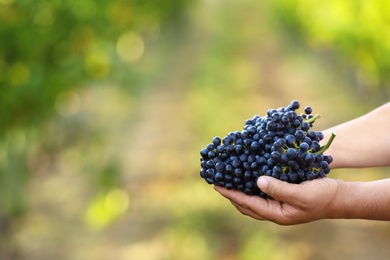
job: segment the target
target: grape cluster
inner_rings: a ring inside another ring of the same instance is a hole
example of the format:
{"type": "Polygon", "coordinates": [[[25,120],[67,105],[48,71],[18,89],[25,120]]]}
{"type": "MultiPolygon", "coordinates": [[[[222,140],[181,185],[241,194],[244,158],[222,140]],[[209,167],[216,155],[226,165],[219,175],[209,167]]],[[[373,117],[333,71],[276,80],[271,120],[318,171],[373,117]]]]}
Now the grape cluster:
{"type": "Polygon", "coordinates": [[[299,112],[300,104],[296,99],[287,106],[276,109],[268,109],[266,116],[261,117],[257,115],[250,119],[246,120],[244,130],[231,132],[222,139],[217,136],[204,148],[200,150],[201,160],[201,168],[200,175],[207,183],[242,191],[249,195],[258,195],[264,198],[269,197],[257,187],[256,182],[259,177],[263,175],[270,176],[291,183],[300,183],[307,180],[325,177],[330,171],[329,165],[332,161],[332,156],[323,154],[330,145],[334,138],[334,133],[326,145],[321,146],[320,142],[324,137],[323,133],[311,130],[313,123],[321,116],[312,114],[312,108],[308,106],[304,108],[303,112],[299,112]]]}

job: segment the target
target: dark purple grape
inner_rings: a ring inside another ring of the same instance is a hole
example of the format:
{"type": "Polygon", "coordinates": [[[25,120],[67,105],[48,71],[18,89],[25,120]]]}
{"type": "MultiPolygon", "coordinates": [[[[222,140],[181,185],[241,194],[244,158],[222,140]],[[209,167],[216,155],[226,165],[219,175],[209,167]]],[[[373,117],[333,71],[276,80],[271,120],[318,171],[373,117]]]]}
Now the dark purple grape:
{"type": "Polygon", "coordinates": [[[206,162],[206,168],[214,168],[215,165],[214,162],[211,160],[207,161],[206,162]]]}
{"type": "Polygon", "coordinates": [[[287,174],[281,174],[279,178],[282,182],[283,181],[287,182],[288,181],[288,177],[287,174]]]}
{"type": "Polygon", "coordinates": [[[323,140],[324,136],[325,135],[321,132],[316,132],[317,137],[319,141],[323,140]]]}
{"type": "Polygon", "coordinates": [[[216,136],[215,138],[214,136],[212,143],[213,141],[214,146],[219,146],[221,144],[221,140],[220,137],[216,136]]]}
{"type": "Polygon", "coordinates": [[[254,151],[258,151],[260,148],[260,144],[259,143],[255,141],[256,142],[252,142],[250,146],[251,150],[254,151]]]}
{"type": "Polygon", "coordinates": [[[243,174],[243,170],[240,168],[236,168],[234,171],[234,175],[237,177],[241,177],[243,174]]]}
{"type": "Polygon", "coordinates": [[[290,148],[286,151],[286,155],[290,160],[296,158],[297,154],[297,150],[294,148],[290,148]]]}
{"type": "Polygon", "coordinates": [[[308,151],[310,147],[308,143],[304,142],[302,142],[299,147],[299,150],[303,152],[304,153],[308,151]]]}
{"type": "Polygon", "coordinates": [[[224,177],[222,173],[221,172],[217,172],[214,177],[214,178],[216,182],[220,182],[224,180],[224,177]]]}
{"type": "Polygon", "coordinates": [[[299,109],[300,105],[299,101],[295,100],[293,100],[289,106],[291,109],[295,110],[299,109]]]}
{"type": "Polygon", "coordinates": [[[310,106],[306,106],[308,107],[305,107],[304,112],[307,114],[311,114],[312,112],[312,108],[310,106]]]}
{"type": "Polygon", "coordinates": [[[205,159],[208,159],[208,153],[209,151],[205,148],[203,148],[200,152],[201,157],[205,159]]]}
{"type": "Polygon", "coordinates": [[[289,147],[294,147],[295,143],[296,143],[296,139],[294,135],[289,134],[289,136],[288,134],[285,138],[286,142],[289,147]]]}
{"type": "Polygon", "coordinates": [[[301,130],[306,131],[307,131],[311,128],[310,127],[308,123],[304,121],[304,122],[301,123],[301,130]]]}

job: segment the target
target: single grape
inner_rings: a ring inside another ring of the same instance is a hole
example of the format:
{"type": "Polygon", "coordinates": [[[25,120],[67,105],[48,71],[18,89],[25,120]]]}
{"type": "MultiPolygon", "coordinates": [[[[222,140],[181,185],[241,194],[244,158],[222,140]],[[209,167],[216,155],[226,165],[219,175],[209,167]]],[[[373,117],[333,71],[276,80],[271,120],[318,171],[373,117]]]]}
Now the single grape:
{"type": "Polygon", "coordinates": [[[208,149],[204,148],[200,151],[201,158],[202,157],[204,159],[208,159],[208,151],[209,153],[208,149]]]}
{"type": "Polygon", "coordinates": [[[288,181],[288,177],[287,174],[281,174],[279,178],[282,182],[283,181],[287,182],[288,181]]]}
{"type": "Polygon", "coordinates": [[[308,107],[305,107],[304,112],[309,115],[310,114],[312,113],[312,108],[310,106],[306,106],[308,107]]]}
{"type": "Polygon", "coordinates": [[[236,168],[234,171],[234,175],[237,177],[241,177],[243,174],[243,170],[240,168],[236,168]]]}
{"type": "Polygon", "coordinates": [[[208,160],[207,162],[206,160],[206,168],[214,168],[214,166],[215,166],[213,161],[212,160],[208,160]]]}
{"type": "Polygon", "coordinates": [[[220,145],[221,143],[221,138],[217,136],[213,138],[213,141],[212,141],[215,147],[220,145]]]}
{"type": "Polygon", "coordinates": [[[296,158],[297,154],[297,150],[294,148],[289,148],[286,153],[286,155],[290,160],[296,158]]]}
{"type": "Polygon", "coordinates": [[[285,137],[286,142],[289,147],[294,147],[296,142],[296,139],[294,135],[290,134],[285,137]]]}
{"type": "Polygon", "coordinates": [[[310,147],[308,143],[304,142],[302,142],[299,147],[299,150],[303,152],[304,153],[308,151],[310,147]]]}
{"type": "Polygon", "coordinates": [[[299,101],[295,100],[293,100],[290,105],[289,107],[294,110],[299,109],[300,105],[299,101]]]}
{"type": "Polygon", "coordinates": [[[216,182],[220,182],[224,180],[224,177],[222,173],[221,172],[217,172],[214,177],[214,178],[216,182]]]}

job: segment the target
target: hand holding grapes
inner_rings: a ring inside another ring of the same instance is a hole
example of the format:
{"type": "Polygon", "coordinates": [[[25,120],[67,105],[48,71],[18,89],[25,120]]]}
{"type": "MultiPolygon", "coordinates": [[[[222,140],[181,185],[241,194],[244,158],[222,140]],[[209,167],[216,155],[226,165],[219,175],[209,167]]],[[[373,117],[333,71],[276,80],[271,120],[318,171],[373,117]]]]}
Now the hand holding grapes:
{"type": "Polygon", "coordinates": [[[305,223],[322,219],[358,219],[381,220],[390,221],[390,214],[389,210],[390,204],[390,179],[386,179],[368,182],[346,182],[329,178],[323,178],[304,182],[300,184],[292,184],[281,181],[271,177],[259,177],[258,184],[262,190],[275,199],[264,199],[258,196],[249,196],[239,191],[231,190],[216,186],[215,189],[231,201],[234,206],[243,214],[258,220],[268,220],[281,225],[289,225],[305,223]],[[262,182],[267,179],[267,184],[262,182]]]}
{"type": "MultiPolygon", "coordinates": [[[[368,182],[348,182],[326,178],[322,178],[311,180],[307,178],[298,183],[288,183],[280,177],[280,181],[273,176],[262,176],[257,180],[257,185],[260,191],[259,195],[249,195],[234,189],[227,189],[215,186],[216,190],[231,201],[236,208],[243,214],[259,220],[267,220],[284,225],[298,224],[326,218],[339,219],[337,218],[355,219],[390,220],[390,179],[386,179],[368,182]],[[264,182],[268,184],[263,186],[264,182]]],[[[390,102],[363,116],[334,127],[323,132],[324,136],[321,140],[323,144],[332,137],[333,133],[337,132],[337,137],[326,152],[333,160],[330,168],[354,168],[390,166],[390,107],[390,102]]]]}
{"type": "Polygon", "coordinates": [[[230,190],[217,186],[213,187],[225,197],[230,200],[233,205],[243,214],[258,220],[268,220],[283,225],[288,225],[304,223],[320,219],[329,218],[333,215],[333,207],[332,203],[336,201],[335,199],[340,181],[329,178],[323,178],[304,182],[300,184],[292,184],[275,179],[277,178],[263,176],[258,179],[257,183],[260,189],[274,199],[264,199],[258,196],[249,196],[241,192],[234,190],[230,190]]]}

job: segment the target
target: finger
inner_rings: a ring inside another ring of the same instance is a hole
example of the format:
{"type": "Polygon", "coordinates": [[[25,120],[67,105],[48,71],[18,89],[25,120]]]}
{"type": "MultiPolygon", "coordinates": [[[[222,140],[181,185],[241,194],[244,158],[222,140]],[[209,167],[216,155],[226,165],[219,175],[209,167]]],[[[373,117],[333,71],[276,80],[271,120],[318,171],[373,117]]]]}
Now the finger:
{"type": "Polygon", "coordinates": [[[268,195],[278,201],[285,202],[293,205],[297,200],[297,198],[302,198],[302,190],[297,184],[293,184],[279,180],[275,178],[267,176],[262,176],[257,180],[257,184],[260,189],[268,195]]]}
{"type": "Polygon", "coordinates": [[[244,201],[248,204],[237,204],[233,201],[230,202],[243,214],[251,217],[258,220],[265,220],[273,222],[282,225],[286,225],[294,223],[295,219],[290,217],[296,214],[296,209],[284,203],[274,200],[268,200],[262,199],[256,203],[251,203],[248,201],[244,201]]]}
{"type": "Polygon", "coordinates": [[[245,200],[245,197],[249,197],[246,194],[240,191],[236,190],[229,190],[225,188],[218,186],[215,185],[214,188],[217,191],[223,196],[228,199],[236,201],[236,202],[245,200]]]}
{"type": "Polygon", "coordinates": [[[260,204],[264,204],[266,201],[265,199],[259,196],[251,195],[253,196],[246,195],[244,192],[236,190],[229,190],[225,188],[217,186],[214,186],[215,190],[217,191],[223,196],[233,202],[245,208],[250,208],[256,205],[260,204]]]}
{"type": "Polygon", "coordinates": [[[247,215],[256,219],[262,220],[265,219],[261,214],[261,210],[268,208],[264,205],[267,204],[265,199],[255,196],[249,196],[244,193],[240,191],[234,190],[229,190],[225,188],[218,186],[214,186],[215,190],[218,191],[221,195],[230,200],[230,201],[242,214],[247,215]],[[259,210],[256,212],[252,209],[259,210]]]}
{"type": "Polygon", "coordinates": [[[262,198],[258,196],[249,196],[240,191],[234,190],[228,190],[224,188],[218,186],[214,186],[215,190],[221,193],[221,195],[230,200],[233,205],[243,214],[259,220],[268,220],[273,222],[282,224],[287,223],[289,217],[284,214],[285,209],[288,208],[291,210],[295,210],[291,206],[276,200],[270,200],[262,198]]]}
{"type": "Polygon", "coordinates": [[[236,207],[236,209],[244,215],[245,215],[258,220],[267,220],[263,216],[253,211],[249,208],[244,207],[238,204],[233,201],[230,202],[236,207]]]}

